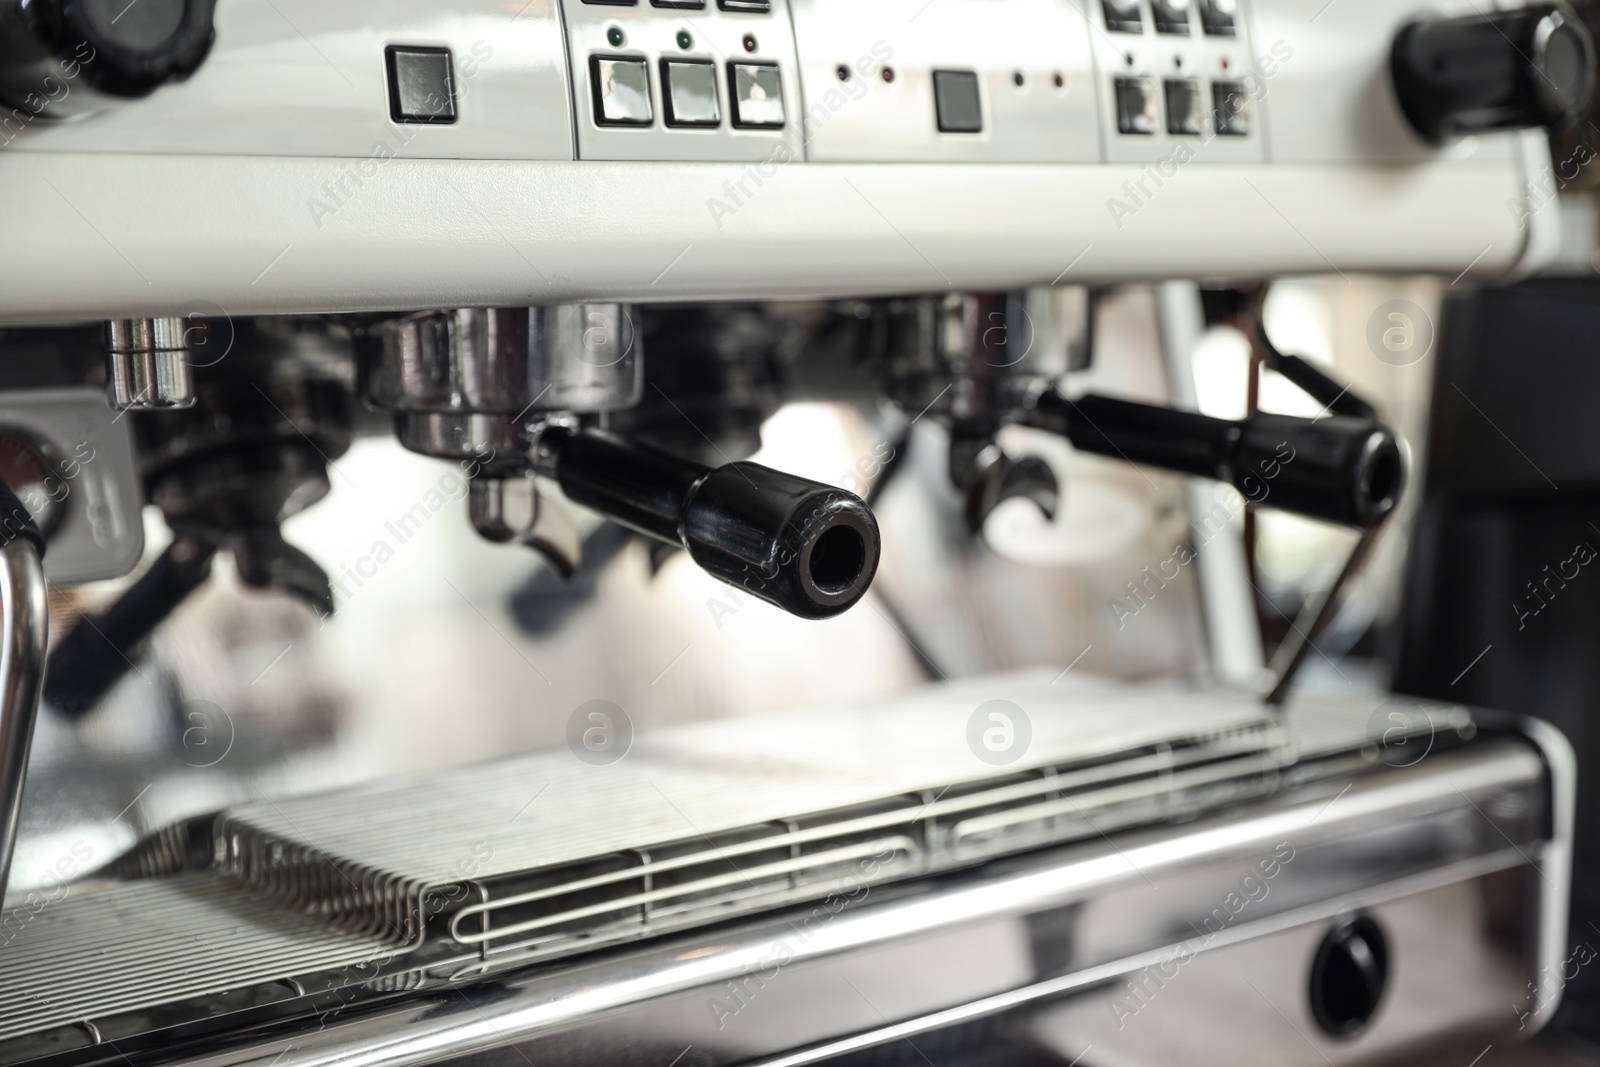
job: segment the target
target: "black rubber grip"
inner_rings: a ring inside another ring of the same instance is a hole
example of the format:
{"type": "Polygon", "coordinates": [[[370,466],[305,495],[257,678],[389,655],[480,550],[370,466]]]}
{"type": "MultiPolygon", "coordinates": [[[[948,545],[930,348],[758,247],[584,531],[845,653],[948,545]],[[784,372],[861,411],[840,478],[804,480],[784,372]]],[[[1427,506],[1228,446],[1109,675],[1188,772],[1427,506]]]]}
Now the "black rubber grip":
{"type": "Polygon", "coordinates": [[[0,544],[8,544],[19,538],[24,538],[34,545],[41,559],[45,555],[46,542],[31,514],[5,481],[0,478],[0,544]]]}
{"type": "Polygon", "coordinates": [[[76,718],[89,712],[131,668],[140,646],[168,616],[208,579],[217,547],[214,543],[180,535],[135,583],[99,617],[83,617],[56,644],[50,655],[44,685],[44,700],[67,718],[76,718]]]}

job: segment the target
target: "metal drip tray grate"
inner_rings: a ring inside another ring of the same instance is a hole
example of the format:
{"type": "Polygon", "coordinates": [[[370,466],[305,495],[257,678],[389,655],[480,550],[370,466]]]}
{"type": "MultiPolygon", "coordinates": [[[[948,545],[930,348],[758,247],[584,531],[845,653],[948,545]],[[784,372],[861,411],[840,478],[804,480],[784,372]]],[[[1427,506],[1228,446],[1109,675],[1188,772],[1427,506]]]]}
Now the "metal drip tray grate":
{"type": "Polygon", "coordinates": [[[385,942],[334,928],[315,917],[287,911],[271,901],[199,871],[170,878],[76,886],[58,900],[12,908],[0,917],[0,1041],[67,1024],[88,1024],[97,1019],[285,977],[343,967],[383,955],[385,942]]]}
{"type": "MultiPolygon", "coordinates": [[[[1347,774],[1379,700],[1305,701],[1284,724],[1266,715],[1252,695],[1078,681],[1058,685],[1043,673],[946,685],[873,710],[709,724],[643,737],[617,766],[592,767],[563,750],[302,798],[255,803],[165,829],[106,869],[130,881],[85,884],[22,924],[21,934],[0,947],[0,1039],[99,1020],[140,1008],[326,972],[360,961],[383,961],[350,981],[417,981],[417,973],[450,976],[551,957],[960,866],[1138,826],[1186,820],[1321,774],[1317,760],[1334,754],[1347,774]],[[973,708],[1004,699],[1031,722],[1032,743],[1011,767],[994,767],[967,745],[973,708]]],[[[1452,723],[1469,721],[1460,709],[1434,709],[1452,723]]]]}

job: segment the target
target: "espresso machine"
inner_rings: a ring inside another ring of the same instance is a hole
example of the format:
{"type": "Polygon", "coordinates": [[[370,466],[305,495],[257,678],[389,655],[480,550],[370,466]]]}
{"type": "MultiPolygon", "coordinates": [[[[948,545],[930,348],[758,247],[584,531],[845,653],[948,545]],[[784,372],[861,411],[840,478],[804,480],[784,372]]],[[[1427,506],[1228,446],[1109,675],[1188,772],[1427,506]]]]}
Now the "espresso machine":
{"type": "Polygon", "coordinates": [[[1403,564],[1440,292],[1539,273],[1570,244],[1550,137],[1583,124],[1594,102],[1596,45],[1580,14],[1560,3],[1189,0],[0,0],[0,186],[9,192],[0,345],[0,1064],[392,1067],[437,1064],[1466,1064],[1540,1033],[1595,950],[1569,912],[1578,763],[1561,732],[1538,719],[1393,694],[1357,648],[1403,564]],[[1312,296],[1340,326],[1322,353],[1303,330],[1312,296]],[[1282,582],[1272,546],[1293,542],[1314,577],[1282,582]]]}

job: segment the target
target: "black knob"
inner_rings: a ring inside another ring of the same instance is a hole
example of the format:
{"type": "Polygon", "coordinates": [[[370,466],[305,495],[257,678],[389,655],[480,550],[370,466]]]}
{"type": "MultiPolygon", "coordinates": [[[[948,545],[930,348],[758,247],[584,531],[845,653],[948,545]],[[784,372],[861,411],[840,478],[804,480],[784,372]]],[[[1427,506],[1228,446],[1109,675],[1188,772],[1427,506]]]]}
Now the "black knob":
{"type": "Polygon", "coordinates": [[[214,0],[21,0],[0,1],[0,92],[11,107],[26,108],[31,117],[41,119],[63,118],[103,108],[116,100],[143,97],[164,84],[185,78],[197,69],[209,53],[214,37],[214,0]]]}
{"type": "Polygon", "coordinates": [[[536,463],[557,480],[568,498],[651,537],[686,548],[694,562],[715,577],[807,620],[839,615],[862,598],[875,575],[881,544],[876,520],[864,501],[845,491],[745,461],[710,468],[602,431],[551,429],[538,439],[536,463]]]}
{"type": "Polygon", "coordinates": [[[1422,136],[1436,142],[1455,136],[1491,130],[1543,127],[1560,131],[1582,116],[1592,96],[1596,74],[1595,45],[1585,25],[1564,5],[1538,4],[1523,9],[1409,23],[1397,36],[1392,53],[1392,73],[1398,101],[1408,120],[1422,136]]]}
{"type": "Polygon", "coordinates": [[[1386,991],[1389,975],[1389,951],[1383,931],[1370,917],[1362,915],[1340,920],[1328,931],[1314,956],[1309,986],[1309,997],[1313,1015],[1321,1029],[1329,1035],[1342,1038],[1354,1037],[1364,1029],[1375,1015],[1386,991]]]}

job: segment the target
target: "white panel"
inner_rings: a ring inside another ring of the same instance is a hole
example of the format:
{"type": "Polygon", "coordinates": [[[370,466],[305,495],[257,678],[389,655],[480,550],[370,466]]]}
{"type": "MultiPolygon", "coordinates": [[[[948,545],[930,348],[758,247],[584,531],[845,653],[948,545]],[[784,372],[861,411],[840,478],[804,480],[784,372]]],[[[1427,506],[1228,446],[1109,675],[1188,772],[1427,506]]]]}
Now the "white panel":
{"type": "Polygon", "coordinates": [[[1518,260],[1525,238],[1504,203],[1522,192],[1515,168],[1442,162],[1395,169],[1215,166],[1189,168],[1130,215],[1116,217],[1108,207],[1140,173],[1135,167],[953,164],[790,164],[755,182],[750,167],[728,164],[527,163],[394,160],[382,168],[331,217],[318,218],[308,205],[349,163],[337,160],[126,156],[111,170],[89,156],[0,153],[0,185],[29,211],[13,213],[4,236],[8,276],[0,291],[0,319],[40,321],[128,314],[167,314],[205,298],[233,313],[474,306],[610,298],[646,300],[1010,288],[1056,281],[1260,276],[1366,270],[1498,274],[1518,260]],[[728,188],[743,179],[747,195],[734,200],[728,188]]]}
{"type": "Polygon", "coordinates": [[[1096,118],[1096,92],[1085,20],[1075,0],[791,0],[806,97],[808,159],[824,161],[883,162],[905,161],[1096,162],[1102,157],[1096,118]],[[934,69],[972,70],[979,75],[984,120],[982,133],[942,133],[938,130],[933,85],[934,69]],[[841,67],[851,71],[848,81],[839,77],[841,67]]]}
{"type": "Polygon", "coordinates": [[[212,53],[195,76],[110,112],[63,124],[34,119],[19,132],[0,133],[9,150],[372,157],[572,159],[573,139],[561,29],[552,0],[519,0],[514,4],[485,0],[389,0],[368,7],[353,0],[219,0],[216,13],[217,37],[212,53]],[[459,119],[451,125],[403,125],[390,122],[384,50],[390,44],[445,46],[453,51],[459,119]]]}
{"type": "MultiPolygon", "coordinates": [[[[1392,0],[1335,0],[1313,18],[1307,15],[1307,4],[1256,2],[1251,9],[1257,40],[1277,46],[1282,59],[1276,74],[1266,81],[1271,112],[1270,157],[1274,162],[1408,162],[1439,157],[1441,152],[1421,140],[1401,114],[1393,92],[1389,65],[1392,43],[1401,26],[1421,16],[1481,14],[1488,7],[1477,0],[1445,0],[1430,4],[1396,3],[1392,0]]],[[[1451,158],[1511,160],[1515,135],[1478,136],[1452,145],[1441,153],[1451,158]]]]}

